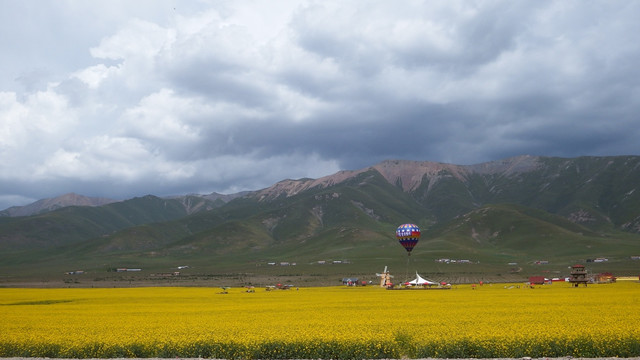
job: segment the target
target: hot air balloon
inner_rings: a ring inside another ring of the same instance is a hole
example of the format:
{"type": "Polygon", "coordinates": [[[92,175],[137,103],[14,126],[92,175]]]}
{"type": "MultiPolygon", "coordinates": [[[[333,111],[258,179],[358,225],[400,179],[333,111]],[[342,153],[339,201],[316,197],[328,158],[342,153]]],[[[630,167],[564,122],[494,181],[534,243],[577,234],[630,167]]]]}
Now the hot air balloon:
{"type": "Polygon", "coordinates": [[[409,257],[411,252],[415,246],[418,242],[420,237],[420,229],[417,225],[413,224],[403,224],[398,227],[396,231],[396,237],[400,243],[406,250],[409,257]]]}

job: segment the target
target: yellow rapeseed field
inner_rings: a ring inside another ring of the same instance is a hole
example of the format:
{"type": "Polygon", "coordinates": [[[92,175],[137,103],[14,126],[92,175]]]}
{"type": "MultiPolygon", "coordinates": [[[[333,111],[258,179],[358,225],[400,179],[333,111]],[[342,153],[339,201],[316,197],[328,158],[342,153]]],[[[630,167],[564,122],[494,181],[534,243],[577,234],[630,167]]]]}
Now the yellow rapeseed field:
{"type": "Polygon", "coordinates": [[[615,356],[640,356],[640,284],[634,281],[575,288],[563,283],[528,288],[514,284],[498,284],[479,286],[459,285],[450,290],[430,291],[389,291],[376,287],[335,287],[246,292],[244,288],[231,288],[226,295],[217,288],[0,289],[0,356],[100,358],[115,357],[296,358],[327,358],[350,359],[416,357],[542,357],[563,356],[586,357],[615,356]]]}

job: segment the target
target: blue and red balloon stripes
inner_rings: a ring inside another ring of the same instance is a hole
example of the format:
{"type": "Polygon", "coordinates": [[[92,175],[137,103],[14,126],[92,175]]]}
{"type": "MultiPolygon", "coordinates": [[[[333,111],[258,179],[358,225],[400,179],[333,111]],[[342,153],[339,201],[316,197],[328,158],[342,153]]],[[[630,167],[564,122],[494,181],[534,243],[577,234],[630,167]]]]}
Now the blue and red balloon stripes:
{"type": "Polygon", "coordinates": [[[398,227],[396,231],[396,237],[400,243],[406,250],[407,252],[411,252],[415,246],[418,242],[420,237],[420,229],[417,225],[413,224],[403,224],[398,227]]]}

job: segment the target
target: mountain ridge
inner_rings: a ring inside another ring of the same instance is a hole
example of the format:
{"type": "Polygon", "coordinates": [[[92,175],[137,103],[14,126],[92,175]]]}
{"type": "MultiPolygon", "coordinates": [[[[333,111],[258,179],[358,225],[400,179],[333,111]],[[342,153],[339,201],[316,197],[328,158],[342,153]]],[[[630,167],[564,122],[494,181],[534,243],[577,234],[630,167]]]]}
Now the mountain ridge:
{"type": "Polygon", "coordinates": [[[108,265],[166,269],[172,263],[189,263],[204,273],[287,272],[283,269],[265,270],[268,259],[286,262],[293,260],[305,266],[290,270],[308,274],[326,273],[329,269],[312,266],[322,259],[346,259],[362,272],[383,262],[394,267],[403,266],[404,253],[394,237],[396,226],[408,222],[419,224],[424,233],[420,244],[412,253],[412,258],[426,271],[457,272],[460,277],[468,278],[464,269],[444,269],[434,259],[473,259],[478,272],[506,273],[505,263],[521,263],[519,276],[536,271],[535,260],[546,259],[558,264],[551,269],[560,272],[569,264],[599,257],[612,258],[609,266],[626,271],[638,267],[628,256],[640,253],[640,156],[560,158],[525,155],[481,164],[462,165],[400,160],[389,160],[358,170],[346,170],[316,179],[283,180],[261,190],[229,195],[189,195],[161,198],[150,195],[100,206],[71,206],[36,215],[10,218],[0,216],[0,274],[18,274],[37,271],[30,265],[36,264],[45,271],[60,271],[70,264],[96,272],[108,265]]]}
{"type": "MultiPolygon", "coordinates": [[[[211,210],[238,198],[252,198],[262,202],[269,202],[281,197],[288,198],[313,189],[325,189],[342,183],[370,171],[376,171],[389,183],[410,194],[435,214],[436,221],[447,220],[486,203],[512,201],[559,214],[576,222],[612,222],[628,231],[640,232],[640,215],[628,216],[622,221],[610,216],[613,208],[602,210],[603,205],[612,206],[606,198],[564,203],[559,210],[559,201],[552,197],[545,199],[547,193],[555,192],[557,196],[574,197],[579,195],[567,195],[583,189],[580,197],[588,198],[592,181],[602,181],[602,176],[612,176],[610,166],[617,166],[613,173],[625,173],[625,177],[639,177],[640,157],[630,156],[562,158],[522,155],[505,159],[469,165],[459,165],[427,161],[395,160],[386,160],[372,166],[356,170],[344,170],[315,179],[305,178],[296,180],[285,179],[263,189],[226,195],[214,193],[206,195],[194,194],[170,196],[163,198],[179,201],[188,214],[211,210]],[[518,184],[524,182],[532,183],[524,193],[518,184]],[[572,182],[573,188],[557,182],[559,178],[572,182]],[[456,193],[451,198],[443,200],[443,193],[456,193]],[[590,175],[579,181],[585,174],[590,175]]],[[[68,206],[101,206],[117,202],[111,199],[93,198],[71,193],[54,198],[40,200],[22,207],[13,207],[1,212],[0,216],[25,216],[41,214],[68,206]]],[[[625,204],[634,203],[633,207],[640,207],[639,192],[628,186],[616,200],[625,204]]],[[[612,186],[613,178],[605,183],[599,187],[612,186]]]]}
{"type": "MultiPolygon", "coordinates": [[[[621,220],[611,216],[613,208],[602,210],[603,205],[612,206],[609,200],[603,197],[586,201],[564,203],[560,209],[556,198],[544,199],[544,194],[554,192],[557,196],[576,197],[569,194],[582,191],[579,197],[589,198],[590,183],[600,181],[603,176],[618,176],[609,174],[611,166],[617,166],[613,173],[626,172],[625,177],[639,177],[640,157],[631,156],[562,158],[523,155],[505,159],[469,165],[458,165],[428,161],[386,160],[372,166],[356,170],[344,170],[315,179],[285,179],[263,189],[226,195],[215,193],[204,195],[194,194],[170,196],[163,198],[179,201],[188,214],[211,210],[238,198],[252,198],[262,202],[269,202],[281,197],[288,198],[313,189],[325,189],[345,182],[369,171],[376,171],[389,183],[410,194],[434,213],[439,221],[450,219],[485,203],[511,201],[559,214],[575,222],[611,222],[629,231],[640,232],[640,213],[621,220]],[[532,185],[524,192],[517,186],[525,180],[532,185]],[[442,204],[442,195],[437,192],[456,193],[442,204]],[[565,183],[570,179],[572,188],[567,184],[558,184],[557,178],[562,178],[565,183]],[[584,174],[590,175],[580,181],[584,174]]],[[[98,207],[118,202],[112,199],[94,198],[70,193],[55,198],[43,199],[22,207],[12,207],[0,212],[0,216],[25,216],[41,214],[69,206],[87,206],[98,207]]],[[[623,204],[633,203],[633,207],[640,207],[639,193],[634,187],[627,186],[617,200],[623,204]]],[[[613,178],[599,187],[611,186],[613,178]]]]}
{"type": "MultiPolygon", "coordinates": [[[[50,198],[44,198],[23,206],[12,206],[4,210],[0,211],[0,217],[9,217],[28,216],[41,214],[70,206],[82,206],[97,207],[113,203],[125,201],[131,199],[121,200],[99,197],[92,197],[81,195],[74,193],[65,194],[50,198]]],[[[245,191],[233,194],[221,194],[214,192],[206,195],[198,194],[176,195],[163,197],[161,198],[179,200],[184,206],[187,213],[191,213],[214,208],[210,203],[219,204],[223,204],[235,198],[246,195],[249,192],[245,191]]]]}
{"type": "Polygon", "coordinates": [[[70,206],[90,206],[92,207],[105,205],[120,201],[112,199],[100,197],[90,197],[77,194],[73,192],[50,198],[41,199],[29,204],[22,206],[13,206],[1,211],[0,212],[0,216],[7,216],[11,217],[20,216],[28,216],[43,213],[70,206]]]}
{"type": "Polygon", "coordinates": [[[344,170],[315,179],[283,180],[267,188],[255,191],[261,201],[275,198],[282,195],[291,196],[314,187],[326,187],[340,183],[350,178],[369,170],[374,169],[384,176],[390,184],[401,184],[403,190],[408,192],[416,189],[421,183],[425,175],[435,176],[442,171],[451,172],[457,179],[462,179],[470,173],[491,173],[500,172],[508,175],[519,172],[530,171],[538,165],[538,156],[522,155],[501,160],[493,161],[472,165],[458,165],[445,163],[426,161],[396,160],[385,160],[375,165],[357,170],[344,170]]]}

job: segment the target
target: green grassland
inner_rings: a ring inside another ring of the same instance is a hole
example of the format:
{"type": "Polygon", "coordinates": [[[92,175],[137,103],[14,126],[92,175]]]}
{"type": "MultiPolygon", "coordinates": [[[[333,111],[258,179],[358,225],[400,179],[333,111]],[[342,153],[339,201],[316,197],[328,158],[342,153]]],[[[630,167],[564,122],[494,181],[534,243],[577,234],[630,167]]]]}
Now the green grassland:
{"type": "Polygon", "coordinates": [[[583,262],[591,273],[610,272],[620,276],[640,276],[640,261],[630,257],[640,255],[640,192],[634,189],[640,181],[640,157],[570,158],[543,158],[540,166],[526,173],[470,173],[463,178],[447,171],[423,179],[421,185],[410,191],[390,182],[372,168],[331,186],[311,188],[291,196],[281,195],[264,200],[250,194],[222,204],[207,204],[206,210],[190,213],[179,200],[147,196],[94,208],[71,207],[33,216],[17,218],[0,218],[0,287],[27,282],[66,286],[105,286],[137,284],[172,284],[202,286],[211,284],[260,285],[289,281],[306,285],[335,285],[344,277],[357,277],[367,281],[377,282],[375,274],[388,266],[398,281],[410,280],[416,272],[433,280],[460,283],[480,281],[526,281],[529,276],[566,277],[572,264],[583,262]],[[395,229],[400,223],[417,223],[422,229],[421,240],[409,257],[395,239],[395,229]],[[140,268],[140,272],[114,272],[118,268],[140,268]],[[439,259],[469,260],[463,263],[438,262],[439,259]],[[175,272],[179,270],[180,276],[159,276],[175,272]],[[588,262],[597,258],[607,258],[605,262],[588,262]],[[84,274],[64,275],[80,269],[84,274]]]}

